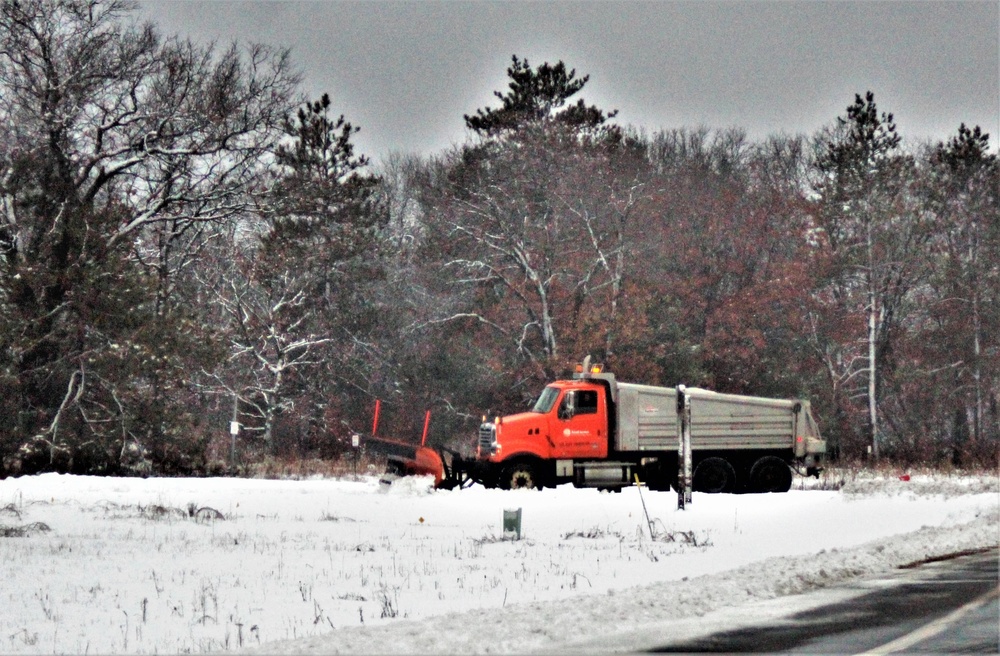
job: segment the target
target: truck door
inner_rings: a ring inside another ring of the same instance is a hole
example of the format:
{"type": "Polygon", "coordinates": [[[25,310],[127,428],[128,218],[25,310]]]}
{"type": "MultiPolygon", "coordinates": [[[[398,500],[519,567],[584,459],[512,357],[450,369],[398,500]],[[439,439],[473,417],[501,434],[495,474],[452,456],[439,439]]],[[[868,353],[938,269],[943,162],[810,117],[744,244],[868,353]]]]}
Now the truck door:
{"type": "Polygon", "coordinates": [[[599,389],[575,389],[565,391],[559,405],[552,432],[554,446],[553,458],[597,458],[606,457],[608,444],[606,411],[603,395],[599,389]]]}

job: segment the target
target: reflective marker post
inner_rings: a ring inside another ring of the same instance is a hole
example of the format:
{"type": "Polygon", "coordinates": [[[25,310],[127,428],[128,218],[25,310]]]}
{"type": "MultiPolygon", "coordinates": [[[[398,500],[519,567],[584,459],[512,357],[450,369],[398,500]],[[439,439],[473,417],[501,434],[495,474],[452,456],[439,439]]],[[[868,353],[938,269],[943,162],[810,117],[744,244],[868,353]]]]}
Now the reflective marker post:
{"type": "Polygon", "coordinates": [[[232,419],[230,423],[231,447],[231,469],[234,473],[236,469],[236,439],[240,429],[240,424],[238,420],[238,397],[234,392],[233,403],[233,412],[232,419]]]}
{"type": "Polygon", "coordinates": [[[691,414],[690,397],[686,392],[685,385],[678,385],[676,389],[677,412],[678,448],[678,509],[684,510],[691,502],[692,494],[691,438],[690,429],[691,414]]]}

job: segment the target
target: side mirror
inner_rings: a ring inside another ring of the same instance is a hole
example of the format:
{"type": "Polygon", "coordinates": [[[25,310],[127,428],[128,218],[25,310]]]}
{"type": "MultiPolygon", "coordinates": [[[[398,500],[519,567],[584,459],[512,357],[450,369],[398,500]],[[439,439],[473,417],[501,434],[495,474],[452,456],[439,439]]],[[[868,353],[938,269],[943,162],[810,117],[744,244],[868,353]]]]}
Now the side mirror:
{"type": "Polygon", "coordinates": [[[575,392],[568,392],[563,399],[558,412],[559,419],[566,420],[571,419],[575,414],[575,392]]]}

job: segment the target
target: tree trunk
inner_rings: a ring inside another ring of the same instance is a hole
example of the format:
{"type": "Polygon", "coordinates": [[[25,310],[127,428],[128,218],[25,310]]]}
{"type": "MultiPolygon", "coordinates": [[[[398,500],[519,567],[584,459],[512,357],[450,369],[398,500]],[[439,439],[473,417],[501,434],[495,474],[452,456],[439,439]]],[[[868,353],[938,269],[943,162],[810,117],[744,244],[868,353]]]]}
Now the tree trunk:
{"type": "Polygon", "coordinates": [[[972,429],[973,443],[978,447],[982,438],[981,425],[984,412],[984,403],[982,385],[981,338],[982,329],[979,302],[979,292],[975,287],[972,291],[973,337],[973,374],[975,397],[975,410],[972,429]]]}
{"type": "Polygon", "coordinates": [[[868,383],[868,399],[869,421],[872,443],[872,457],[877,460],[880,456],[880,449],[878,429],[878,411],[876,395],[877,391],[876,378],[877,373],[876,360],[877,351],[876,344],[878,323],[876,294],[872,226],[868,226],[868,275],[868,383]]]}

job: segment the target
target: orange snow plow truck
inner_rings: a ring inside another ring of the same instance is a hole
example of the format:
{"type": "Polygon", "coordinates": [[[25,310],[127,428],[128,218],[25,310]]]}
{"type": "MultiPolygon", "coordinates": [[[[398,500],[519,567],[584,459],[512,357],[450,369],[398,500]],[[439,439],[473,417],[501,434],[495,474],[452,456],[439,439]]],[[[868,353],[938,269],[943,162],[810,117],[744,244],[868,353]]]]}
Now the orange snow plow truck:
{"type": "MultiPolygon", "coordinates": [[[[569,380],[556,380],[545,387],[530,411],[483,422],[479,428],[476,455],[466,458],[454,451],[421,446],[408,456],[389,456],[389,469],[396,474],[434,474],[436,486],[448,489],[473,483],[502,488],[542,488],[570,482],[576,486],[618,490],[633,483],[636,476],[652,489],[677,489],[679,452],[677,388],[621,383],[600,365],[591,366],[589,356],[569,380]]],[[[700,388],[686,388],[691,410],[690,424],[693,490],[704,492],[784,492],[790,489],[794,473],[817,476],[827,450],[807,401],[774,399],[717,393],[700,388]]]]}

